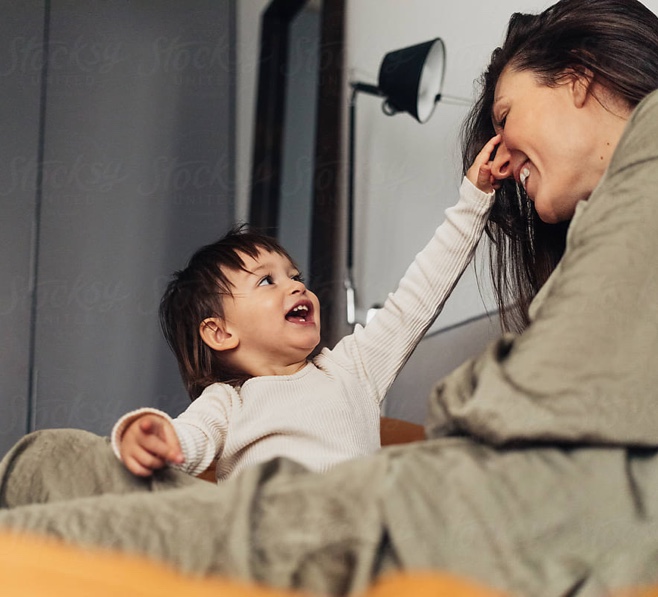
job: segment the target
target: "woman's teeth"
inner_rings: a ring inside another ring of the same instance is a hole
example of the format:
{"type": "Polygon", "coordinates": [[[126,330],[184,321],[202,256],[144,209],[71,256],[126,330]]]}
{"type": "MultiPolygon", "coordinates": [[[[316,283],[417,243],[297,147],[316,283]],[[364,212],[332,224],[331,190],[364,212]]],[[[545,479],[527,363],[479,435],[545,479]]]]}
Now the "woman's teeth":
{"type": "Polygon", "coordinates": [[[530,170],[526,167],[524,167],[521,172],[520,175],[520,181],[525,190],[526,187],[526,181],[530,174],[530,170]]]}

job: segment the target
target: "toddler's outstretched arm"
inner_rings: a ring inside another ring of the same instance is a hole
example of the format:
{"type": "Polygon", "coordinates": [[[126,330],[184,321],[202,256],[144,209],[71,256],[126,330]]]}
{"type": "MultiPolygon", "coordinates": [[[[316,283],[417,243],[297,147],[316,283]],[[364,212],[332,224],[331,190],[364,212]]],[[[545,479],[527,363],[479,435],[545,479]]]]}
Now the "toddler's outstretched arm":
{"type": "Polygon", "coordinates": [[[151,413],[147,413],[139,416],[130,423],[121,437],[119,447],[122,461],[133,474],[146,477],[151,475],[153,471],[165,467],[168,463],[181,464],[184,460],[180,444],[173,426],[168,420],[161,416],[151,413]]]}
{"type": "Polygon", "coordinates": [[[339,363],[356,376],[379,404],[409,357],[440,312],[464,270],[471,261],[486,224],[499,183],[492,175],[492,156],[503,139],[499,134],[488,140],[471,164],[461,184],[459,202],[445,211],[445,218],[423,250],[418,253],[394,292],[388,296],[383,307],[365,327],[357,325],[353,333],[345,337],[330,351],[322,351],[315,361],[322,365],[322,359],[326,358],[339,363]]]}

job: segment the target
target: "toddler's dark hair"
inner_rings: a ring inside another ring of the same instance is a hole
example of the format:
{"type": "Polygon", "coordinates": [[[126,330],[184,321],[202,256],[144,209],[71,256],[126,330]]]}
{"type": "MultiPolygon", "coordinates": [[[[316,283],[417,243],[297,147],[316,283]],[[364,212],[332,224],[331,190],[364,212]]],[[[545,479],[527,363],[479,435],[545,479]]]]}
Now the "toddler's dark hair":
{"type": "Polygon", "coordinates": [[[223,297],[232,295],[232,285],[226,274],[227,270],[246,270],[241,254],[254,258],[263,250],[281,255],[294,262],[286,251],[275,238],[248,229],[247,225],[240,225],[231,229],[225,236],[213,243],[202,247],[196,251],[184,269],[174,273],[161,299],[159,310],[160,323],[165,337],[176,357],[184,384],[192,400],[198,397],[205,388],[215,382],[222,382],[237,385],[249,378],[243,372],[232,370],[218,352],[213,350],[204,343],[199,333],[200,323],[213,316],[224,320],[223,297]]]}

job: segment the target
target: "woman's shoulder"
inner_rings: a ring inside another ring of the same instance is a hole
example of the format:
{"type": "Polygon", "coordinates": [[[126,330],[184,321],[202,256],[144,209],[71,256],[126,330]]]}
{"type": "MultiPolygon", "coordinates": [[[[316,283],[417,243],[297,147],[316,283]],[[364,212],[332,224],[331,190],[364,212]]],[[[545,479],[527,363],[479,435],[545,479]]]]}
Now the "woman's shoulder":
{"type": "Polygon", "coordinates": [[[655,90],[644,98],[635,108],[629,120],[626,131],[626,136],[628,136],[629,131],[642,127],[647,126],[653,123],[654,127],[658,127],[658,90],[655,90]]]}
{"type": "Polygon", "coordinates": [[[611,173],[619,172],[630,166],[639,164],[654,159],[658,156],[658,89],[644,98],[633,111],[617,147],[609,168],[611,173]]]}
{"type": "Polygon", "coordinates": [[[655,109],[658,104],[658,89],[657,89],[650,93],[640,102],[636,108],[635,112],[640,112],[648,110],[655,109]]]}

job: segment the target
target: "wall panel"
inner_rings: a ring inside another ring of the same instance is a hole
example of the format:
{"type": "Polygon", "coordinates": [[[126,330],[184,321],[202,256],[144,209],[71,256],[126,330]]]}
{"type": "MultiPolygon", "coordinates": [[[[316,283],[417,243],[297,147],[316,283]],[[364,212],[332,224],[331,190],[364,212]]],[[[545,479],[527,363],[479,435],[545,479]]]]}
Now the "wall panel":
{"type": "Polygon", "coordinates": [[[26,406],[31,402],[33,428],[77,427],[104,434],[124,411],[149,404],[175,414],[188,403],[174,359],[160,333],[156,309],[167,279],[174,270],[183,267],[194,249],[222,235],[233,222],[234,64],[233,54],[234,4],[231,0],[146,0],[127,2],[120,0],[50,0],[47,51],[42,53],[43,5],[33,2],[1,4],[0,76],[4,84],[0,107],[3,136],[0,176],[2,242],[0,308],[3,345],[0,366],[1,441],[3,450],[25,430],[26,406]],[[30,322],[30,230],[34,228],[36,172],[42,175],[34,320],[30,322]],[[46,60],[45,112],[39,120],[41,56],[46,60]],[[28,402],[27,389],[32,363],[34,376],[33,400],[28,402]],[[34,351],[29,346],[31,324],[34,328],[34,351]],[[44,143],[37,143],[41,123],[44,143]],[[40,146],[44,161],[36,163],[40,146]]]}

